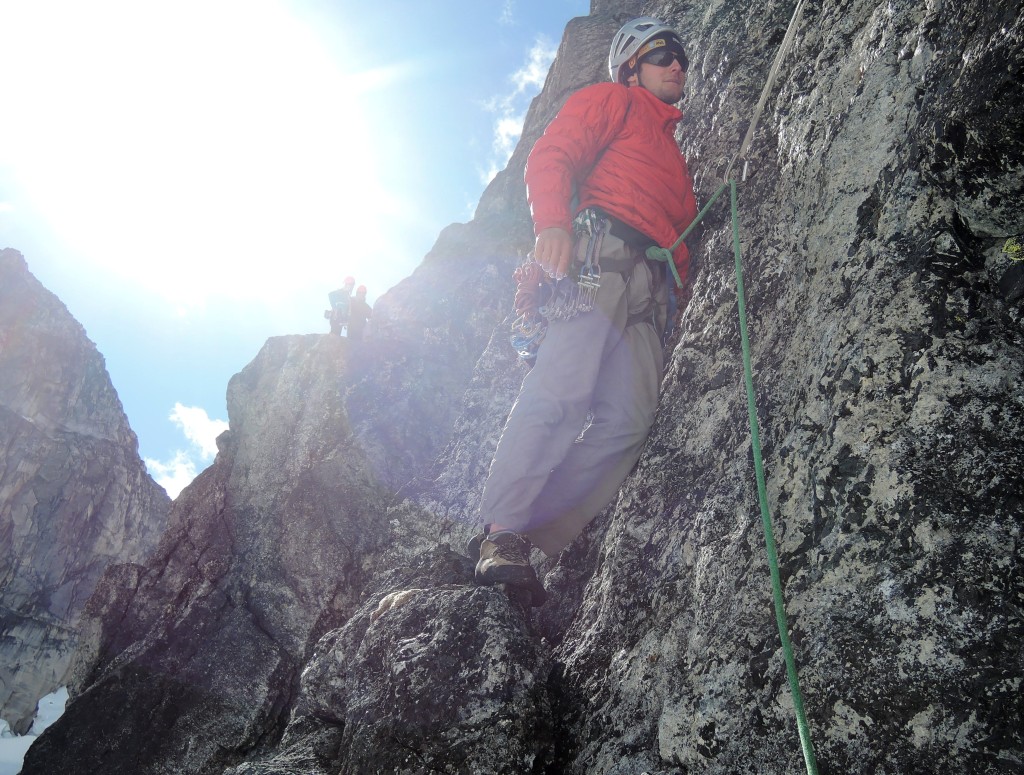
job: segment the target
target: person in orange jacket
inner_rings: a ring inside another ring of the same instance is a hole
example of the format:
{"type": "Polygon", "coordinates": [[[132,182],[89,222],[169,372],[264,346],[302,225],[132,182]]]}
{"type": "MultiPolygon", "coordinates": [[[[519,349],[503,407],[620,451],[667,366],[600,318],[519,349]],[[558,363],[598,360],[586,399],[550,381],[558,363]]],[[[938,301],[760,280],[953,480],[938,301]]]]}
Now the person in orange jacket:
{"type": "MultiPolygon", "coordinates": [[[[527,374],[494,453],[480,507],[484,532],[474,538],[469,549],[477,554],[476,579],[479,584],[505,583],[525,590],[532,605],[541,605],[547,595],[529,560],[532,545],[551,556],[567,546],[610,501],[638,459],[656,414],[663,364],[662,340],[669,289],[665,265],[646,260],[645,251],[650,245],[670,246],[697,214],[692,180],[673,133],[683,114],[674,106],[683,98],[688,60],[678,34],[657,18],[642,17],[625,24],[614,37],[608,59],[612,83],[594,84],[573,94],[530,151],[525,176],[536,236],[533,258],[559,288],[579,277],[599,278],[599,287],[580,291],[564,315],[550,320],[533,369],[527,374]]],[[[683,243],[673,253],[680,277],[685,278],[690,261],[683,243]]]]}

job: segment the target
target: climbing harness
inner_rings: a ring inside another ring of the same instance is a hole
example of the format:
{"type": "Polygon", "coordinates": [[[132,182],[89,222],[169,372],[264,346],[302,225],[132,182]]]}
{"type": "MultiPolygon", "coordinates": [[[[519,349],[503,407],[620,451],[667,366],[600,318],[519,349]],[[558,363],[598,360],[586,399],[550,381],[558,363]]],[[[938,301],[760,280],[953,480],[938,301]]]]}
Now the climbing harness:
{"type": "MultiPolygon", "coordinates": [[[[670,248],[651,247],[646,251],[649,259],[668,262],[673,269],[672,252],[703,217],[727,187],[730,191],[732,236],[734,251],[741,346],[755,471],[762,522],[772,584],[776,621],[781,641],[803,754],[808,775],[818,775],[816,761],[805,713],[792,646],[789,636],[776,547],[768,504],[762,452],[759,436],[746,313],[739,231],[738,202],[736,182],[731,179],[723,183],[690,225],[670,248]]],[[[673,272],[678,284],[678,275],[673,272]]]]}

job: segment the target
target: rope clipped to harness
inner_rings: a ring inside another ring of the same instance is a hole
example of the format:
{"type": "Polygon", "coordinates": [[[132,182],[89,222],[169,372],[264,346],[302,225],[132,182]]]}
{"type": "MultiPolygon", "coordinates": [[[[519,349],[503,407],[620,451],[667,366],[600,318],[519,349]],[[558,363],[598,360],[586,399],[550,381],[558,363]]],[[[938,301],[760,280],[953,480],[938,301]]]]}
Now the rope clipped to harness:
{"type": "Polygon", "coordinates": [[[776,547],[768,504],[762,451],[760,443],[746,314],[739,229],[737,185],[732,176],[732,168],[737,160],[743,159],[743,181],[747,173],[747,156],[767,97],[774,84],[782,62],[791,47],[804,0],[798,0],[783,41],[777,53],[740,150],[727,167],[723,183],[687,228],[670,248],[652,247],[647,249],[647,257],[652,260],[668,262],[678,287],[682,285],[672,260],[672,253],[700,221],[726,188],[730,190],[732,235],[733,239],[739,323],[752,448],[761,516],[773,592],[773,599],[777,626],[780,637],[804,761],[808,775],[818,775],[817,763],[806,717],[792,645],[789,635],[776,547]]]}
{"type": "Polygon", "coordinates": [[[670,269],[677,288],[681,288],[683,284],[674,262],[673,253],[703,218],[715,202],[728,186],[730,182],[725,182],[714,194],[689,225],[669,248],[664,248],[655,245],[646,249],[646,257],[651,260],[666,263],[670,269]]]}
{"type": "Polygon", "coordinates": [[[768,504],[762,452],[759,437],[749,340],[747,328],[738,217],[738,200],[735,180],[729,180],[726,185],[730,188],[733,239],[739,320],[752,447],[762,521],[772,583],[776,620],[784,655],[800,740],[808,775],[818,775],[815,755],[804,708],[793,650],[789,635],[776,547],[768,504]]]}
{"type": "Polygon", "coordinates": [[[647,257],[652,260],[667,261],[673,269],[672,252],[692,230],[726,189],[730,189],[732,235],[734,251],[739,323],[752,449],[762,522],[773,592],[773,600],[777,626],[780,637],[802,750],[808,775],[818,775],[817,765],[804,707],[792,645],[789,635],[777,551],[768,504],[762,451],[759,436],[749,339],[747,327],[739,227],[737,185],[732,178],[722,184],[690,225],[670,248],[651,247],[647,251],[647,257]]]}

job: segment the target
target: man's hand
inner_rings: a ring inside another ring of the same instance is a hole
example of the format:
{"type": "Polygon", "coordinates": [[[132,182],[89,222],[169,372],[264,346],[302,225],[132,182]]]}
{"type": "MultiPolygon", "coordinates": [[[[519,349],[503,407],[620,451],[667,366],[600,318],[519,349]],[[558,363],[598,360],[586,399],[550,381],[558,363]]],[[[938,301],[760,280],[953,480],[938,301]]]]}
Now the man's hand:
{"type": "Polygon", "coordinates": [[[534,259],[545,271],[549,275],[559,280],[567,274],[573,258],[573,236],[562,228],[550,227],[540,232],[536,239],[534,251],[534,259]]]}

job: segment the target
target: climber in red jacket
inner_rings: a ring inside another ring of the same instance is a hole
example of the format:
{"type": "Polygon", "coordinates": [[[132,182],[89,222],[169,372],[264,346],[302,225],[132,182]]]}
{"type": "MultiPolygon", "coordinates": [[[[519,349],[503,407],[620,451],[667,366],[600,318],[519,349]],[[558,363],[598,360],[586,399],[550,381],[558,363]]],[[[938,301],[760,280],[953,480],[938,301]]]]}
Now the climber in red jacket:
{"type": "MultiPolygon", "coordinates": [[[[533,605],[543,604],[546,594],[528,559],[533,544],[550,556],[567,546],[611,500],[640,455],[656,414],[663,365],[662,340],[669,288],[665,265],[646,260],[644,251],[651,245],[670,246],[697,214],[692,179],[674,137],[686,81],[687,58],[678,34],[658,19],[643,16],[624,25],[614,37],[608,61],[612,83],[592,85],[573,94],[531,150],[525,175],[536,235],[534,259],[560,288],[569,287],[567,301],[549,323],[533,369],[527,374],[496,449],[480,505],[485,531],[470,544],[478,556],[476,579],[479,584],[505,583],[528,590],[533,605]]],[[[673,254],[681,278],[685,277],[690,261],[682,243],[673,254]]]]}

